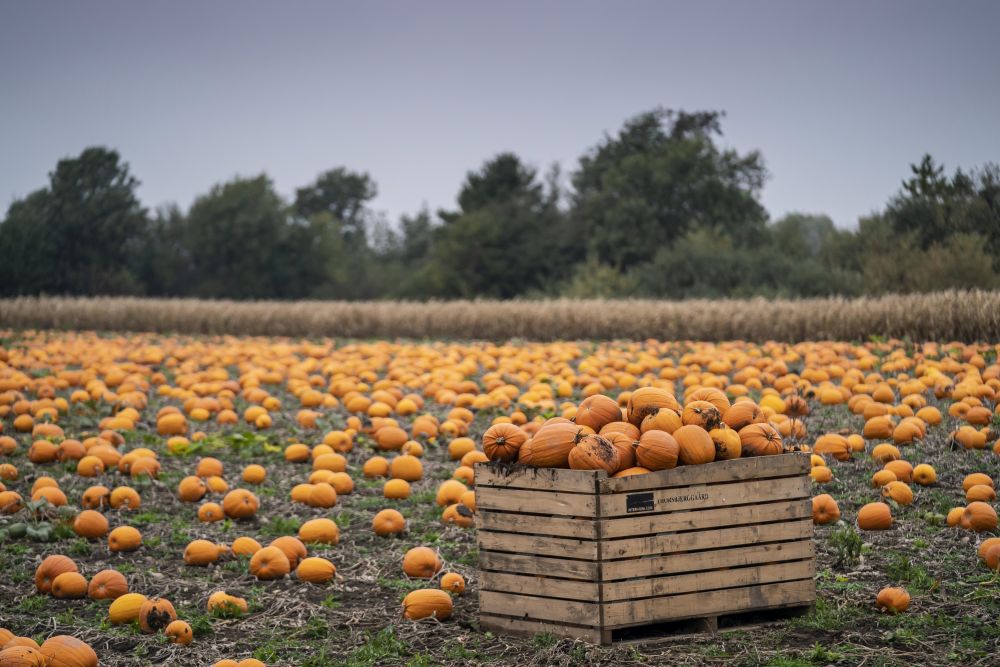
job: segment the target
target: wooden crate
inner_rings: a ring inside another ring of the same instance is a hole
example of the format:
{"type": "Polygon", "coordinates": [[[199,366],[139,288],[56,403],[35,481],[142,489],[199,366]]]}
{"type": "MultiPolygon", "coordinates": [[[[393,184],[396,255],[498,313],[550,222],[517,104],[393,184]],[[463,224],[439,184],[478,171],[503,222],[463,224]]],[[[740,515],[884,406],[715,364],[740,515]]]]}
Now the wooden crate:
{"type": "Polygon", "coordinates": [[[620,629],[704,617],[711,625],[719,615],[809,605],[815,598],[809,455],[794,453],[777,456],[739,459],[616,479],[603,472],[505,467],[490,463],[476,464],[476,519],[480,574],[479,580],[481,628],[524,635],[544,632],[609,644],[620,629]]]}

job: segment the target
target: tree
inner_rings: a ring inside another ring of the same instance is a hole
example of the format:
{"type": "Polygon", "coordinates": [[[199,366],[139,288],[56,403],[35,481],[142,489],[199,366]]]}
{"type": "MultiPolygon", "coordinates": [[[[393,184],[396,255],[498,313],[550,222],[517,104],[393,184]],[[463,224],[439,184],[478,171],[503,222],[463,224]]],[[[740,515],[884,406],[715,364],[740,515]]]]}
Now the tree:
{"type": "Polygon", "coordinates": [[[300,217],[306,219],[320,213],[329,213],[333,219],[340,222],[342,231],[349,246],[359,246],[364,243],[366,236],[366,225],[369,215],[367,205],[377,194],[377,186],[367,173],[352,172],[341,166],[321,173],[311,185],[297,189],[294,206],[295,213],[300,217]]]}
{"type": "Polygon", "coordinates": [[[588,239],[588,251],[600,261],[621,270],[651,259],[660,248],[668,248],[690,230],[702,227],[727,233],[739,242],[749,242],[762,230],[767,214],[757,199],[766,175],[761,155],[755,151],[742,156],[732,150],[721,150],[714,142],[721,133],[721,112],[688,113],[657,109],[631,118],[615,137],[608,137],[580,160],[579,168],[571,177],[575,190],[572,213],[583,236],[588,239]]]}
{"type": "Polygon", "coordinates": [[[138,293],[142,288],[137,279],[138,265],[137,254],[146,230],[146,214],[135,193],[139,184],[117,152],[99,147],[86,148],[78,157],[60,160],[49,176],[49,187],[34,193],[25,201],[13,203],[0,233],[0,250],[5,258],[18,256],[5,270],[7,293],[117,294],[138,293]]]}
{"type": "Polygon", "coordinates": [[[459,211],[438,213],[445,223],[434,230],[427,270],[433,293],[439,296],[509,298],[531,292],[547,291],[574,260],[572,236],[564,233],[565,218],[555,205],[555,199],[547,196],[535,170],[525,164],[514,154],[502,153],[487,161],[480,170],[468,173],[458,196],[459,211]]]}

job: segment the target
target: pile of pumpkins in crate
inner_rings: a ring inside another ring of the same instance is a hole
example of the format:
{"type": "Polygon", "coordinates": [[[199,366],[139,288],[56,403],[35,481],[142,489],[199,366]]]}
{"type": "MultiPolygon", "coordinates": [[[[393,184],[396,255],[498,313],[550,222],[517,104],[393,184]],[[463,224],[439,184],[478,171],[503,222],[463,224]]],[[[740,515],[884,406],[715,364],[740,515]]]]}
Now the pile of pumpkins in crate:
{"type": "MultiPolygon", "coordinates": [[[[610,475],[621,477],[674,468],[679,465],[695,465],[744,457],[782,454],[786,450],[780,432],[767,418],[777,410],[761,406],[744,396],[731,403],[721,389],[700,387],[687,394],[683,407],[673,394],[661,387],[643,387],[631,393],[623,409],[616,400],[601,394],[590,395],[581,402],[572,418],[554,417],[540,424],[531,422],[519,426],[511,422],[494,423],[483,435],[483,450],[490,460],[539,467],[605,471],[610,475]]],[[[773,397],[782,402],[783,418],[793,420],[808,413],[807,403],[799,396],[773,397]]],[[[798,432],[792,420],[788,429],[792,434],[798,432]]]]}

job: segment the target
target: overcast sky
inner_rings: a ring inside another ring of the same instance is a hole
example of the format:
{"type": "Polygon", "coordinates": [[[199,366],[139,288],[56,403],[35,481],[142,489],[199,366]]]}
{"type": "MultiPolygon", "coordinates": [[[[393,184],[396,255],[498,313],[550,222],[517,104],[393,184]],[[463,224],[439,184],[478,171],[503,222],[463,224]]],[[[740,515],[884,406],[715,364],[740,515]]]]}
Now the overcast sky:
{"type": "Polygon", "coordinates": [[[0,0],[0,209],[44,184],[57,160],[95,144],[118,148],[142,183],[140,195],[148,207],[176,201],[185,207],[220,180],[266,171],[286,197],[327,168],[341,165],[370,172],[380,186],[375,208],[393,219],[422,207],[451,207],[465,173],[499,151],[514,151],[544,172],[553,161],[572,171],[580,155],[633,114],[660,105],[676,109],[725,109],[724,144],[743,150],[760,149],[771,175],[762,197],[773,218],[793,210],[828,213],[842,227],[883,205],[922,154],[929,151],[950,169],[1000,161],[1000,1],[730,2],[549,1],[355,2],[169,0],[164,2],[0,0]]]}

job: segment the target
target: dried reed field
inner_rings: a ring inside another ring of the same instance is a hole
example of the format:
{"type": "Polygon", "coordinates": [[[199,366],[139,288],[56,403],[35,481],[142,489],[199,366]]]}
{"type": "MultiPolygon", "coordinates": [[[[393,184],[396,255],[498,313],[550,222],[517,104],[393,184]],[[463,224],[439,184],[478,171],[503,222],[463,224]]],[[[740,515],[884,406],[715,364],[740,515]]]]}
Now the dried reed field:
{"type": "Polygon", "coordinates": [[[429,338],[504,340],[515,338],[543,341],[572,339],[747,340],[751,341],[860,340],[875,336],[920,340],[993,341],[1000,335],[1000,291],[971,290],[860,298],[709,300],[668,301],[654,300],[548,300],[412,302],[273,301],[247,302],[182,299],[28,297],[0,300],[0,328],[160,332],[165,333],[420,339],[429,338]]]}

